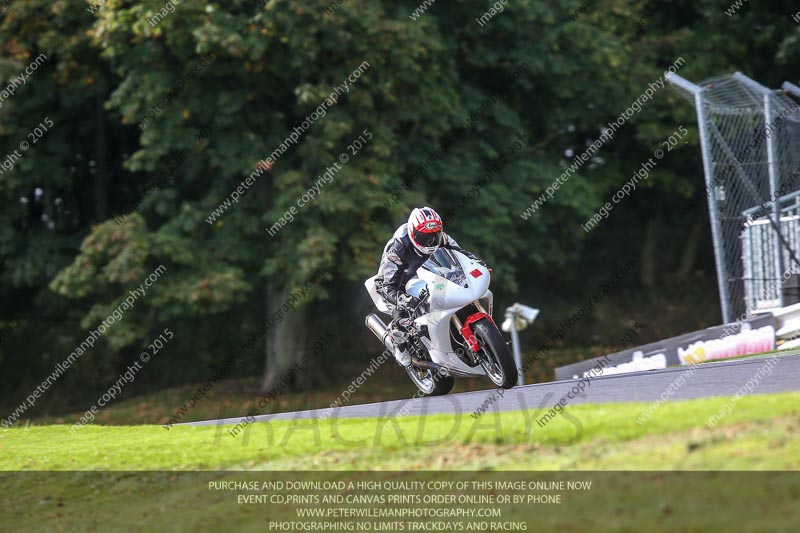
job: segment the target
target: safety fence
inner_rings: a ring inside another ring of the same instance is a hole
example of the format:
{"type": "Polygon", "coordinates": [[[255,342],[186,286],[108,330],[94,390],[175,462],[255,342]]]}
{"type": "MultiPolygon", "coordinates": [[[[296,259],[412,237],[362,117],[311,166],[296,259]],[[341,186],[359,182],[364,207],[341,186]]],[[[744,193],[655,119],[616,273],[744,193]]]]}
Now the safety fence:
{"type": "Polygon", "coordinates": [[[676,74],[669,74],[666,79],[694,104],[697,114],[721,305],[724,322],[730,323],[757,312],[783,307],[786,284],[797,279],[791,275],[800,272],[798,245],[798,223],[797,190],[800,183],[800,106],[794,98],[800,97],[800,89],[787,81],[781,90],[772,90],[739,73],[694,84],[676,74]]]}

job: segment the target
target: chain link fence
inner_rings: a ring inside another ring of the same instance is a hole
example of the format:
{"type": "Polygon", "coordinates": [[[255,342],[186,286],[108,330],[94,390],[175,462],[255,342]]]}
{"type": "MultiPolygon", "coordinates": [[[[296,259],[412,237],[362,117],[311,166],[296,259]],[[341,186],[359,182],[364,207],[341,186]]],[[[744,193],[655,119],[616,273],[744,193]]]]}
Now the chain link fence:
{"type": "Polygon", "coordinates": [[[723,319],[729,324],[757,312],[785,306],[784,289],[794,273],[800,274],[799,248],[800,226],[800,161],[800,106],[794,98],[800,97],[800,89],[787,82],[781,90],[771,90],[740,73],[709,79],[697,85],[675,74],[668,75],[668,81],[695,106],[697,114],[723,319]]]}

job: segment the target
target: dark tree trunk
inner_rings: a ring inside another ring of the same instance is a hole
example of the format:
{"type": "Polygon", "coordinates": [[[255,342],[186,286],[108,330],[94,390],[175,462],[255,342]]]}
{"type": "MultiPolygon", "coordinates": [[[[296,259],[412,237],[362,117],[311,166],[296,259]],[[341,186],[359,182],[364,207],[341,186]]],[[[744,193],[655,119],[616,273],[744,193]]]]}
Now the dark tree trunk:
{"type": "Polygon", "coordinates": [[[685,279],[690,275],[696,263],[697,253],[701,241],[704,224],[704,216],[705,210],[700,203],[694,210],[692,226],[690,228],[684,245],[680,264],[676,272],[676,276],[680,279],[685,279]]]}
{"type": "MultiPolygon", "coordinates": [[[[265,337],[265,371],[261,387],[261,392],[267,392],[286,376],[288,372],[303,353],[305,332],[305,307],[301,306],[287,311],[280,322],[273,325],[268,331],[265,337]]],[[[281,309],[289,298],[289,291],[275,289],[268,280],[266,292],[266,315],[268,319],[281,309]]]]}
{"type": "Polygon", "coordinates": [[[646,225],[640,275],[640,282],[643,288],[651,288],[655,286],[657,279],[659,259],[663,254],[659,253],[663,245],[661,241],[661,236],[663,224],[663,216],[660,201],[656,200],[652,214],[648,220],[646,225]]]}
{"type": "Polygon", "coordinates": [[[94,160],[96,165],[93,183],[94,215],[95,221],[99,223],[105,221],[108,217],[109,168],[107,142],[107,132],[102,98],[98,97],[96,105],[95,126],[95,153],[94,160]]]}

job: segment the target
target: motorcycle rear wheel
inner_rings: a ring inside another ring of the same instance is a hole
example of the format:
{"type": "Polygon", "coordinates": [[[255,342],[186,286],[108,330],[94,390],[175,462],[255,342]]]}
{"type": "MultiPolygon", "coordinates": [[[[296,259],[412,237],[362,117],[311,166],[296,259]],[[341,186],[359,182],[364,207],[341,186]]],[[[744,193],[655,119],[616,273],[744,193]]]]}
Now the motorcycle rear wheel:
{"type": "Polygon", "coordinates": [[[453,387],[455,381],[453,377],[449,375],[444,375],[434,370],[417,368],[412,365],[406,369],[411,380],[424,396],[436,396],[448,394],[453,387]]]}

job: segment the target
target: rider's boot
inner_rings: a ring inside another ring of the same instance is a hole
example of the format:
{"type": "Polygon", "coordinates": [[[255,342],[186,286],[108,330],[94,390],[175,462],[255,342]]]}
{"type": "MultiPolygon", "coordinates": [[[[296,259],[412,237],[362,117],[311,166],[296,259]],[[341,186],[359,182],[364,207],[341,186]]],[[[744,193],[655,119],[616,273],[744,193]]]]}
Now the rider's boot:
{"type": "Polygon", "coordinates": [[[398,364],[405,368],[411,366],[411,355],[408,350],[406,340],[407,334],[404,332],[396,329],[392,331],[392,336],[394,347],[394,352],[393,354],[398,364]]]}
{"type": "Polygon", "coordinates": [[[410,367],[412,362],[411,355],[407,350],[404,344],[395,347],[394,356],[398,364],[403,367],[406,368],[410,367]]]}

